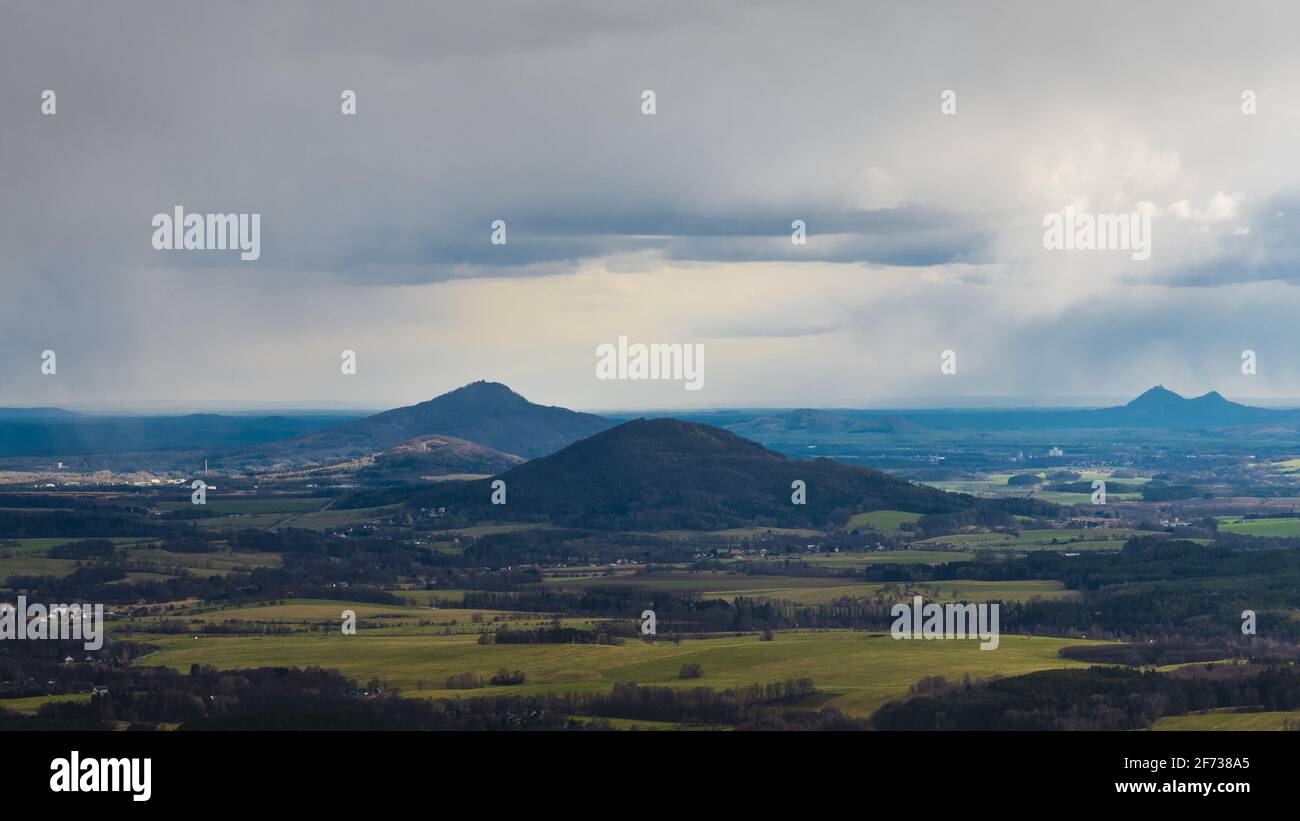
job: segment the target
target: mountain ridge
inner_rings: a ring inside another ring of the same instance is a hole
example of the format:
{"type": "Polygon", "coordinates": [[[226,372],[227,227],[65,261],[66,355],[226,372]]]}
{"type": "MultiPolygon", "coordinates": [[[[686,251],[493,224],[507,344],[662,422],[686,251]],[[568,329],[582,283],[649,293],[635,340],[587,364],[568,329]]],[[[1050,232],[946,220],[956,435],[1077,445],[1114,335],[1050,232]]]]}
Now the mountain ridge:
{"type": "Polygon", "coordinates": [[[443,436],[475,444],[507,455],[528,458],[549,454],[577,440],[611,427],[614,423],[597,415],[533,403],[501,383],[479,380],[415,405],[400,407],[290,439],[252,448],[244,448],[221,457],[222,466],[342,460],[380,453],[426,436],[443,436]]]}
{"type": "Polygon", "coordinates": [[[1138,426],[1159,423],[1166,427],[1216,427],[1273,421],[1291,416],[1300,417],[1296,412],[1250,406],[1228,400],[1214,390],[1195,397],[1186,397],[1157,384],[1121,407],[1078,412],[1091,414],[1096,418],[1138,426]]]}
{"type": "MultiPolygon", "coordinates": [[[[420,403],[363,417],[318,415],[298,417],[277,414],[253,416],[205,413],[161,416],[93,415],[56,407],[0,409],[0,458],[62,458],[93,455],[101,466],[115,454],[136,454],[132,462],[167,467],[211,457],[213,467],[258,469],[279,464],[319,464],[371,456],[422,436],[439,435],[475,442],[496,451],[530,458],[554,452],[575,441],[616,425],[614,419],[533,403],[502,384],[479,380],[420,403]]],[[[686,420],[719,424],[736,433],[769,442],[790,442],[805,434],[888,435],[904,439],[952,430],[995,431],[1117,428],[1240,429],[1234,436],[1259,426],[1300,433],[1300,409],[1262,408],[1228,400],[1215,390],[1189,399],[1158,384],[1123,405],[1090,409],[872,410],[804,408],[680,414],[686,420]]]]}

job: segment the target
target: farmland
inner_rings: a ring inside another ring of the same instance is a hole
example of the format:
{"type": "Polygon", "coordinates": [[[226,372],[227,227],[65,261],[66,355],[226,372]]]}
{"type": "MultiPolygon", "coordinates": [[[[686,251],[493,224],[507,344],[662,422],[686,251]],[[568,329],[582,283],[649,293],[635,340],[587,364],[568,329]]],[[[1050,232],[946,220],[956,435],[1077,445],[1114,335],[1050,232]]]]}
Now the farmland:
{"type": "Polygon", "coordinates": [[[509,689],[512,694],[610,688],[617,680],[671,686],[711,686],[720,688],[806,675],[812,677],[826,698],[822,706],[833,706],[850,715],[866,716],[886,701],[904,695],[913,683],[925,676],[984,677],[1082,665],[1059,658],[1061,647],[1085,643],[1059,639],[1004,636],[998,651],[981,651],[976,641],[894,641],[887,635],[849,631],[793,632],[781,632],[773,642],[747,636],[650,643],[634,640],[621,645],[479,645],[473,636],[385,636],[325,634],[255,637],[192,638],[187,636],[154,639],[162,649],[140,663],[185,668],[194,663],[230,668],[278,664],[330,666],[360,680],[385,679],[408,696],[458,697],[485,693],[445,689],[442,683],[451,676],[470,671],[486,676],[503,666],[528,673],[528,683],[509,689]],[[684,663],[700,663],[704,676],[685,683],[677,675],[684,663]]]}
{"type": "Polygon", "coordinates": [[[1156,731],[1275,731],[1289,729],[1288,723],[1293,726],[1300,726],[1300,711],[1287,712],[1281,711],[1229,711],[1219,710],[1164,717],[1155,723],[1152,729],[1156,731]]]}
{"type": "Polygon", "coordinates": [[[1015,581],[999,582],[957,581],[915,586],[881,583],[862,584],[847,580],[806,577],[696,573],[631,573],[573,578],[550,577],[547,583],[572,587],[632,587],[656,590],[697,592],[706,597],[727,599],[744,596],[784,599],[803,604],[827,603],[840,598],[869,598],[888,594],[893,597],[907,597],[914,593],[941,600],[988,601],[994,600],[1017,601],[1035,597],[1058,598],[1074,595],[1056,581],[1015,581]]]}
{"type": "Polygon", "coordinates": [[[845,526],[846,531],[863,528],[886,532],[902,532],[900,526],[904,524],[913,524],[920,518],[919,514],[900,511],[883,510],[852,515],[845,526]]]}
{"type": "Polygon", "coordinates": [[[1219,528],[1229,532],[1258,537],[1300,537],[1300,518],[1272,518],[1244,519],[1229,517],[1220,522],[1219,528]]]}
{"type": "MultiPolygon", "coordinates": [[[[1089,467],[1037,463],[1013,470],[983,453],[959,466],[914,459],[905,469],[934,477],[912,484],[810,462],[811,492],[835,493],[860,480],[872,496],[854,488],[815,517],[786,507],[783,459],[681,422],[629,425],[636,446],[605,454],[627,471],[675,470],[698,443],[722,447],[756,477],[742,510],[715,482],[695,482],[643,501],[638,484],[587,483],[587,466],[574,472],[583,495],[556,494],[554,481],[511,484],[511,502],[533,496],[532,506],[484,507],[481,493],[459,498],[454,478],[409,485],[324,484],[320,475],[221,478],[203,506],[193,505],[178,483],[91,498],[78,491],[45,499],[15,496],[7,513],[11,536],[0,544],[0,583],[8,594],[38,592],[107,603],[112,656],[50,655],[38,680],[11,681],[9,703],[29,716],[92,714],[166,729],[194,718],[170,707],[216,691],[238,701],[247,685],[297,687],[278,694],[290,710],[301,692],[321,693],[329,711],[388,710],[382,702],[353,703],[379,693],[419,700],[419,709],[450,710],[429,700],[470,698],[511,715],[509,696],[555,707],[552,695],[613,696],[620,683],[657,688],[655,698],[684,699],[701,687],[723,702],[750,686],[799,681],[797,693],[719,722],[717,712],[664,721],[646,711],[592,712],[591,702],[568,700],[562,708],[577,723],[609,718],[614,728],[794,726],[843,714],[851,727],[865,730],[900,705],[921,710],[928,692],[997,691],[997,682],[1037,672],[1128,667],[1191,674],[1206,658],[1223,660],[1215,675],[1260,675],[1249,647],[1242,646],[1240,612],[1254,608],[1272,649],[1285,654],[1300,625],[1292,580],[1300,570],[1288,539],[1300,536],[1292,473],[1271,463],[1235,467],[1269,488],[1267,498],[1222,497],[1232,482],[1199,469],[1089,467]],[[981,651],[978,640],[900,641],[889,636],[895,606],[920,597],[928,604],[999,605],[999,648],[981,651]],[[1097,506],[1079,489],[1098,479],[1123,487],[1097,506]],[[172,694],[155,710],[129,694],[157,686],[172,694]],[[86,696],[99,681],[113,682],[112,710],[86,696]],[[87,537],[82,514],[104,538],[87,537]],[[355,634],[344,633],[345,612],[355,619],[355,634]]],[[[1132,729],[1126,710],[1082,714],[1073,705],[1035,708],[1033,722],[1132,729]]],[[[1162,721],[1157,728],[1276,725],[1275,715],[1218,711],[1162,721]]],[[[1034,693],[1052,694],[1051,678],[1016,681],[1034,693]]],[[[908,720],[943,723],[939,705],[908,720]]],[[[637,481],[678,487],[652,471],[637,481]]],[[[1257,692],[1246,682],[1232,693],[1257,692]]]]}

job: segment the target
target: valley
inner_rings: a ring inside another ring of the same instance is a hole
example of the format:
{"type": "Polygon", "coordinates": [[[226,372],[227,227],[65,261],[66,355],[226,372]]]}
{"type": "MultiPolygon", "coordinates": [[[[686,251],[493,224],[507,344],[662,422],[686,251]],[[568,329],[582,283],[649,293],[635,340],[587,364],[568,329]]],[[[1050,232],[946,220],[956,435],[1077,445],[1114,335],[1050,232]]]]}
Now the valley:
{"type": "Polygon", "coordinates": [[[1148,729],[1284,725],[1287,719],[1235,719],[1300,711],[1300,684],[1290,671],[1300,652],[1300,452],[1284,434],[1249,441],[1234,427],[1198,428],[1200,421],[1257,421],[1256,416],[1194,399],[1188,412],[1159,393],[1137,400],[1127,428],[1088,428],[1077,420],[1117,417],[1104,411],[1013,411],[964,419],[997,432],[971,432],[937,411],[845,421],[843,412],[732,413],[725,428],[684,418],[606,419],[533,405],[502,386],[477,383],[424,404],[252,446],[236,442],[202,452],[208,473],[170,468],[144,478],[130,469],[73,474],[59,452],[5,459],[54,459],[65,469],[0,471],[0,597],[105,603],[110,641],[95,655],[25,643],[0,646],[0,721],[168,728],[215,721],[253,727],[266,720],[246,682],[280,669],[327,677],[309,685],[321,705],[276,703],[315,726],[384,721],[408,710],[432,728],[462,708],[488,722],[528,706],[590,728],[932,727],[944,702],[964,728],[1006,729],[1001,718],[962,710],[966,692],[1002,699],[1036,698],[1061,686],[1090,692],[1084,703],[1108,704],[1111,671],[1134,671],[1157,703],[1080,713],[1037,708],[1036,728],[1148,729]],[[980,651],[978,640],[894,641],[891,608],[916,596],[927,602],[998,606],[1002,636],[995,651],[980,651]],[[200,681],[228,705],[220,714],[182,710],[143,697],[148,692],[187,692],[200,681]],[[200,475],[210,486],[205,505],[191,503],[189,482],[200,475]],[[495,480],[509,488],[506,505],[491,503],[495,480]],[[1206,697],[1204,680],[1231,679],[1206,697]],[[1242,632],[1244,611],[1254,613],[1253,633],[1242,632]]]}

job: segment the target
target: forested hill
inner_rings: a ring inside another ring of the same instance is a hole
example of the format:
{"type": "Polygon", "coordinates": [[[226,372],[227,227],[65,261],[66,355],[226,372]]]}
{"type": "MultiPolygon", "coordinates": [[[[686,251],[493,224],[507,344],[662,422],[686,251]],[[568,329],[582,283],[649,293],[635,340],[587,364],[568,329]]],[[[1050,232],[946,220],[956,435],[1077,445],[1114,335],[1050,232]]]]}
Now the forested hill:
{"type": "Polygon", "coordinates": [[[947,513],[980,508],[1051,515],[1056,506],[1027,499],[984,500],[918,485],[881,472],[825,459],[791,460],[760,445],[714,426],[666,418],[631,421],[576,443],[552,455],[514,467],[496,478],[506,481],[506,505],[491,505],[491,479],[451,485],[418,492],[410,503],[419,506],[448,506],[453,512],[478,518],[541,519],[569,526],[627,530],[694,529],[708,530],[743,526],[828,527],[843,523],[851,513],[880,509],[928,513],[947,513]],[[792,483],[805,482],[806,504],[792,503],[792,483]]]}

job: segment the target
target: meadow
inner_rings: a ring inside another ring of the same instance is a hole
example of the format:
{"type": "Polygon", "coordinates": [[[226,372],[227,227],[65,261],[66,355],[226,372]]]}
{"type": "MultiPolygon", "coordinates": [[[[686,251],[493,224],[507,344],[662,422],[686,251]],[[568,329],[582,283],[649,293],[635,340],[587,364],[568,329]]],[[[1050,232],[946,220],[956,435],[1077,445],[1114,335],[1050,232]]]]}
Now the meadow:
{"type": "Polygon", "coordinates": [[[683,572],[626,573],[577,577],[548,576],[545,580],[547,584],[571,587],[636,587],[679,592],[691,591],[703,594],[736,594],[759,595],[761,591],[779,589],[820,588],[843,588],[859,586],[853,579],[781,576],[764,576],[708,571],[683,572]]]}
{"type": "Polygon", "coordinates": [[[1092,528],[1088,529],[1061,529],[1023,530],[1019,534],[980,532],[962,533],[933,537],[913,543],[923,547],[941,547],[956,550],[1007,549],[1020,551],[1049,550],[1068,552],[1083,550],[1119,550],[1129,538],[1144,535],[1142,531],[1124,528],[1092,528]]]}
{"type": "Polygon", "coordinates": [[[482,524],[468,527],[435,531],[435,536],[446,537],[468,536],[477,538],[481,536],[512,532],[531,529],[546,528],[551,526],[543,523],[517,523],[505,522],[499,523],[482,524]]]}
{"type": "MultiPolygon", "coordinates": [[[[72,538],[28,538],[8,539],[0,541],[0,552],[7,552],[13,554],[42,554],[52,547],[76,541],[72,538]]],[[[119,545],[140,543],[150,541],[144,537],[107,537],[107,540],[119,545]]]]}
{"type": "MultiPolygon", "coordinates": [[[[249,571],[257,568],[276,567],[281,564],[281,555],[276,553],[234,552],[223,546],[216,551],[203,553],[183,553],[164,550],[156,547],[156,543],[133,539],[115,539],[119,546],[126,548],[128,572],[126,581],[135,582],[177,575],[183,572],[198,576],[224,575],[236,571],[249,571]]],[[[41,541],[41,545],[28,545],[26,550],[12,552],[7,556],[0,552],[0,586],[12,575],[62,577],[73,573],[82,562],[78,560],[50,558],[44,554],[50,547],[69,541],[65,539],[45,539],[41,540],[23,540],[28,542],[41,541]]]]}
{"type": "Polygon", "coordinates": [[[980,651],[977,641],[895,641],[886,634],[836,630],[816,632],[782,631],[771,642],[749,635],[671,642],[630,640],[621,645],[479,645],[473,635],[413,636],[376,635],[360,630],[357,635],[304,633],[282,636],[191,637],[168,636],[151,639],[161,650],[140,660],[139,664],[187,669],[195,663],[227,668],[294,665],[332,667],[362,682],[377,678],[400,688],[405,697],[456,697],[508,693],[517,694],[608,689],[619,680],[667,686],[707,686],[720,688],[810,675],[822,694],[818,702],[856,716],[866,716],[886,702],[905,695],[912,684],[925,676],[942,676],[953,680],[1025,673],[1043,669],[1087,666],[1058,657],[1061,647],[1092,643],[1053,638],[1004,635],[997,651],[980,651]],[[525,671],[528,683],[510,688],[487,687],[471,690],[447,690],[446,678],[470,671],[487,678],[501,667],[525,671]],[[677,678],[681,665],[699,663],[704,675],[685,681],[677,678]]]}
{"type": "Polygon", "coordinates": [[[1277,518],[1243,519],[1232,517],[1222,517],[1219,524],[1219,530],[1257,537],[1295,537],[1300,536],[1300,518],[1277,518]]]}
{"type": "MultiPolygon", "coordinates": [[[[203,509],[218,515],[243,515],[273,513],[297,513],[318,510],[324,507],[330,500],[321,498],[281,497],[272,496],[253,498],[224,498],[208,499],[203,509]]],[[[162,501],[154,504],[157,509],[165,511],[189,510],[195,507],[191,501],[162,501]]]]}
{"type": "MultiPolygon", "coordinates": [[[[966,561],[972,558],[969,553],[945,550],[914,549],[872,551],[857,553],[850,552],[836,553],[832,552],[800,555],[800,560],[814,564],[837,568],[859,567],[875,564],[941,564],[953,561],[966,561]]],[[[767,556],[766,561],[781,562],[785,560],[784,556],[767,556]]],[[[765,561],[762,559],[751,559],[747,557],[747,561],[765,561]]]]}
{"type": "MultiPolygon", "coordinates": [[[[318,599],[292,599],[246,606],[219,608],[200,606],[153,616],[137,617],[120,624],[124,634],[131,632],[138,636],[150,633],[151,628],[163,621],[182,621],[197,633],[202,626],[230,622],[250,622],[298,631],[340,631],[343,611],[353,611],[360,627],[368,635],[442,635],[454,633],[478,634],[495,628],[505,622],[513,629],[546,625],[554,620],[548,616],[521,612],[445,607],[406,606],[318,599]]],[[[568,626],[589,627],[589,619],[564,619],[560,622],[568,626]]]]}
{"type": "Polygon", "coordinates": [[[653,590],[697,592],[706,597],[731,600],[739,596],[783,599],[802,604],[826,604],[841,598],[873,598],[885,594],[904,598],[918,593],[934,599],[976,601],[1024,601],[1036,596],[1051,599],[1076,597],[1077,593],[1065,590],[1062,582],[1050,580],[1005,581],[991,582],[961,580],[911,586],[883,582],[865,583],[843,578],[744,575],[697,571],[689,573],[631,573],[573,578],[553,577],[547,579],[549,584],[577,587],[643,587],[653,590]]]}
{"type": "Polygon", "coordinates": [[[83,693],[74,694],[48,695],[18,698],[8,698],[0,699],[0,708],[11,710],[22,713],[36,713],[44,704],[64,702],[81,702],[88,701],[91,695],[83,693]]]}
{"type": "MultiPolygon", "coordinates": [[[[222,530],[251,528],[256,529],[275,529],[283,527],[290,527],[322,531],[377,520],[398,511],[400,504],[367,508],[345,509],[318,509],[242,512],[235,509],[221,515],[196,520],[198,525],[206,529],[222,530]]],[[[219,504],[213,501],[210,505],[219,504]]]]}
{"type": "Polygon", "coordinates": [[[855,530],[868,529],[895,534],[903,532],[900,526],[905,523],[914,523],[920,518],[920,514],[889,510],[882,510],[865,513],[856,514],[850,517],[844,529],[849,532],[855,530]]]}
{"type": "Polygon", "coordinates": [[[1168,716],[1157,720],[1151,729],[1155,731],[1278,731],[1286,729],[1286,722],[1294,722],[1300,726],[1300,711],[1261,711],[1253,712],[1207,711],[1178,716],[1168,716]]]}
{"type": "Polygon", "coordinates": [[[54,559],[38,556],[20,555],[10,558],[0,558],[0,586],[11,575],[27,575],[61,577],[69,575],[76,570],[78,562],[72,559],[54,559]]]}
{"type": "MultiPolygon", "coordinates": [[[[946,491],[966,493],[979,496],[995,496],[1008,495],[1031,496],[1044,501],[1065,505],[1092,505],[1092,496],[1091,492],[1064,492],[1044,490],[1041,486],[1011,485],[1007,483],[1013,474],[1005,473],[990,473],[979,479],[925,482],[929,485],[946,491]]],[[[1079,472],[1080,481],[1107,480],[1112,479],[1112,470],[1084,470],[1079,472]]],[[[1141,494],[1132,492],[1112,492],[1107,494],[1107,501],[1129,501],[1141,499],[1141,494]]],[[[1150,478],[1126,478],[1118,481],[1132,485],[1147,483],[1150,478]]],[[[1046,477],[1047,471],[1036,471],[1041,479],[1046,477]]],[[[1036,473],[1031,470],[1024,473],[1036,473]]]]}

